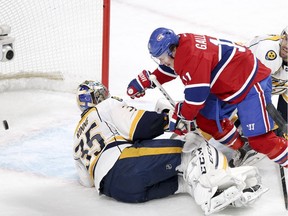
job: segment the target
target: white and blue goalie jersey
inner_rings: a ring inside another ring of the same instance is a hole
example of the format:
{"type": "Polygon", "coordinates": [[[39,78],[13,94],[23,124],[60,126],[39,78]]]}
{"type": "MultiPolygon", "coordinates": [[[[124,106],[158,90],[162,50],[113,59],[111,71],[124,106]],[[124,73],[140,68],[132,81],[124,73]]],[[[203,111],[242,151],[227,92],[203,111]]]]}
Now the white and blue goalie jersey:
{"type": "Polygon", "coordinates": [[[87,187],[91,187],[95,186],[98,190],[102,179],[113,166],[119,157],[123,149],[127,147],[132,146],[134,141],[146,139],[151,139],[164,133],[164,127],[166,127],[168,123],[168,117],[164,114],[142,110],[138,110],[132,106],[127,106],[125,102],[118,98],[112,97],[103,101],[96,106],[85,111],[82,115],[74,134],[74,157],[76,164],[77,171],[79,175],[81,184],[87,187]]]}

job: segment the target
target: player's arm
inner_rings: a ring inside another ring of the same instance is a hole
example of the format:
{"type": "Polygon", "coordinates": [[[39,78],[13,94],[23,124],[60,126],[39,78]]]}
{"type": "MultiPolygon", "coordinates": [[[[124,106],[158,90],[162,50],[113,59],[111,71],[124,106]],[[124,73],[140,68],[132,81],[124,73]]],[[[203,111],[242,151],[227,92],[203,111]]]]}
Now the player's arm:
{"type": "Polygon", "coordinates": [[[163,134],[166,129],[168,129],[168,125],[169,121],[168,115],[165,113],[157,114],[159,113],[149,111],[145,111],[142,116],[139,120],[134,132],[133,136],[133,140],[152,139],[163,134]]]}
{"type": "Polygon", "coordinates": [[[181,135],[182,131],[177,130],[179,122],[183,121],[185,122],[189,122],[193,121],[201,108],[203,108],[205,102],[210,92],[210,81],[209,62],[201,60],[198,65],[192,64],[191,61],[184,63],[185,67],[182,71],[190,71],[180,77],[185,84],[184,97],[184,101],[178,103],[175,107],[174,112],[171,116],[169,126],[169,130],[181,135]]]}
{"type": "Polygon", "coordinates": [[[192,122],[195,118],[199,111],[204,105],[205,101],[208,96],[209,92],[209,84],[195,84],[195,87],[192,83],[192,85],[189,85],[185,86],[185,100],[176,104],[174,111],[170,118],[169,126],[169,130],[179,135],[185,134],[187,132],[187,128],[181,126],[181,122],[187,125],[192,124],[192,122]]]}
{"type": "Polygon", "coordinates": [[[79,135],[78,137],[77,132],[81,126],[81,122],[85,121],[85,118],[87,117],[83,117],[80,121],[75,131],[74,136],[74,154],[73,154],[76,170],[79,177],[79,183],[84,186],[87,187],[93,187],[94,185],[94,183],[88,171],[89,165],[86,165],[90,163],[88,163],[85,165],[84,165],[82,152],[84,148],[84,144],[83,140],[79,135]]]}
{"type": "Polygon", "coordinates": [[[184,92],[185,98],[181,110],[181,115],[187,120],[193,120],[196,116],[199,111],[204,105],[205,101],[207,98],[209,94],[210,90],[210,84],[208,83],[203,83],[193,84],[194,83],[187,85],[186,84],[184,92]]]}
{"type": "MultiPolygon", "coordinates": [[[[127,88],[127,93],[132,99],[141,97],[145,95],[145,91],[148,89],[153,88],[155,87],[153,83],[150,79],[149,77],[151,74],[151,72],[147,70],[143,70],[137,77],[130,82],[127,88]]],[[[178,76],[177,75],[173,69],[164,65],[159,65],[159,66],[152,74],[156,76],[157,80],[162,84],[166,82],[170,81],[176,78],[178,76]]]]}
{"type": "Polygon", "coordinates": [[[159,65],[158,67],[152,74],[156,76],[158,82],[161,84],[168,82],[174,79],[178,76],[175,71],[171,68],[167,66],[163,65],[159,65]]]}
{"type": "Polygon", "coordinates": [[[150,111],[139,110],[131,106],[122,106],[121,109],[117,109],[112,115],[112,117],[114,124],[117,128],[121,136],[128,140],[132,141],[146,139],[152,139],[164,133],[165,129],[168,128],[168,124],[169,122],[167,114],[163,113],[158,113],[150,111]]]}

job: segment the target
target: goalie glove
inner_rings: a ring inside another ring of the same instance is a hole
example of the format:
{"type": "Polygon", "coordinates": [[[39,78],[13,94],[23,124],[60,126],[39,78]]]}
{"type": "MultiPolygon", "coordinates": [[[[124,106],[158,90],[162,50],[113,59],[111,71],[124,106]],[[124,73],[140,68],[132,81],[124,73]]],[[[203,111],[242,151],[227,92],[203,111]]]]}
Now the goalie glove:
{"type": "Polygon", "coordinates": [[[141,97],[145,95],[145,90],[149,88],[154,88],[154,86],[152,82],[149,78],[150,72],[146,70],[143,70],[137,77],[130,82],[127,88],[127,93],[132,99],[141,97]]]}
{"type": "Polygon", "coordinates": [[[170,110],[174,110],[174,107],[166,100],[168,99],[161,98],[157,100],[154,110],[158,113],[166,113],[168,114],[170,110]]]}

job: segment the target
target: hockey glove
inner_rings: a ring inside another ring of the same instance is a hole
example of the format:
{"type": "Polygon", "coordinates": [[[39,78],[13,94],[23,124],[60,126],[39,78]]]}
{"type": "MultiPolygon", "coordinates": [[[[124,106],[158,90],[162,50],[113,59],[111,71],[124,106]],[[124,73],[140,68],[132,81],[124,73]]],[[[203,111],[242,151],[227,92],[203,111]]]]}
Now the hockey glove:
{"type": "Polygon", "coordinates": [[[173,110],[170,110],[169,115],[169,129],[172,133],[173,132],[178,135],[183,135],[191,131],[195,131],[196,129],[196,127],[193,121],[189,121],[184,118],[181,113],[181,110],[183,103],[184,102],[180,102],[176,104],[174,112],[173,110]]]}
{"type": "Polygon", "coordinates": [[[141,97],[145,95],[145,90],[149,88],[154,88],[152,81],[149,79],[149,75],[151,74],[149,71],[143,70],[137,77],[130,82],[127,88],[127,93],[132,99],[141,97]]]}
{"type": "Polygon", "coordinates": [[[182,135],[186,133],[187,132],[185,128],[184,124],[181,124],[182,119],[184,119],[180,112],[183,104],[183,102],[180,102],[176,104],[174,111],[172,110],[170,110],[169,115],[170,119],[169,120],[169,130],[172,132],[176,133],[178,135],[182,135]]]}

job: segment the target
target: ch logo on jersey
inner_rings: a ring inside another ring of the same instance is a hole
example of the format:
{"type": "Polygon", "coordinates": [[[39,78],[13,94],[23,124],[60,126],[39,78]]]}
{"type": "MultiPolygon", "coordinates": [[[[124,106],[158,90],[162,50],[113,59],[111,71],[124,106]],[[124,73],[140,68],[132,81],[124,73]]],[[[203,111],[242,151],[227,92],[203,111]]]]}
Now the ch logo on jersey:
{"type": "Polygon", "coordinates": [[[274,50],[270,50],[266,53],[265,58],[267,60],[275,60],[277,57],[277,55],[275,51],[274,50]]]}
{"type": "Polygon", "coordinates": [[[249,129],[247,130],[253,131],[251,130],[255,130],[255,123],[250,124],[246,125],[246,127],[249,129]]]}

